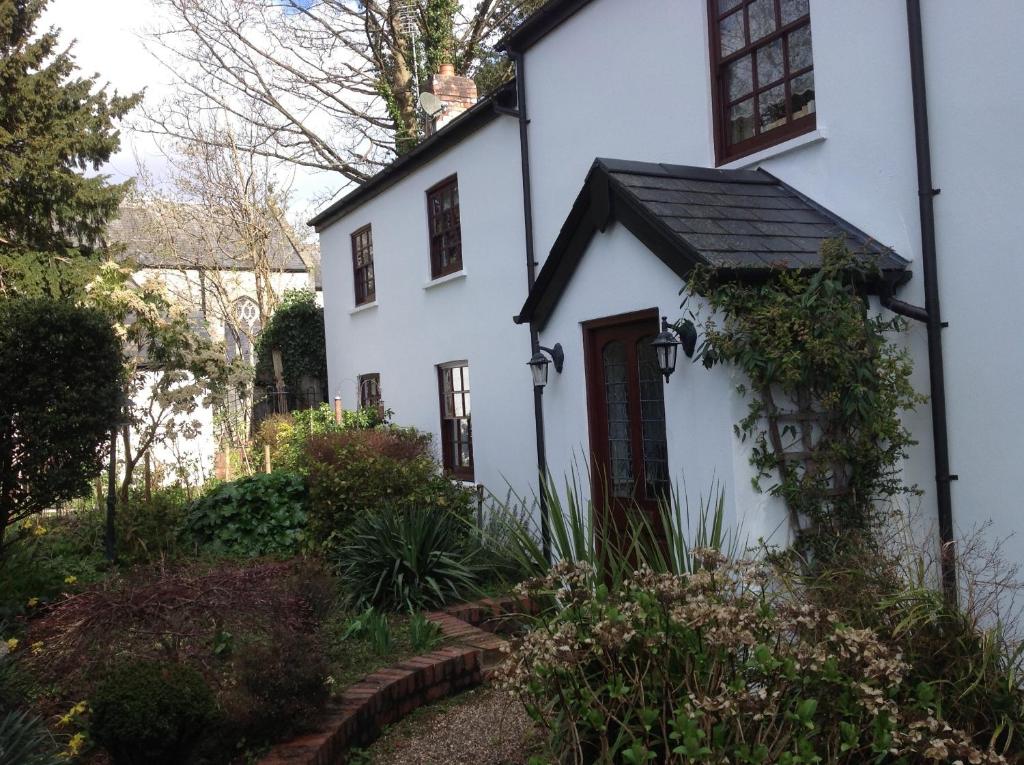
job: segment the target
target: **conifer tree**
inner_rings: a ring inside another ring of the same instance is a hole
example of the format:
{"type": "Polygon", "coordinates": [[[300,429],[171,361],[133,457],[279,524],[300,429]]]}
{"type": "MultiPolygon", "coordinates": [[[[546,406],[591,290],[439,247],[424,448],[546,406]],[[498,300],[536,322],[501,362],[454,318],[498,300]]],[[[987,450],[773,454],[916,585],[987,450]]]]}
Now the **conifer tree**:
{"type": "Polygon", "coordinates": [[[84,283],[95,262],[105,224],[116,212],[128,183],[114,184],[97,171],[120,146],[116,123],[140,100],[140,94],[125,96],[110,93],[92,77],[80,76],[71,47],[61,49],[55,27],[37,34],[36,26],[48,0],[0,0],[0,295],[66,295],[84,283]]]}

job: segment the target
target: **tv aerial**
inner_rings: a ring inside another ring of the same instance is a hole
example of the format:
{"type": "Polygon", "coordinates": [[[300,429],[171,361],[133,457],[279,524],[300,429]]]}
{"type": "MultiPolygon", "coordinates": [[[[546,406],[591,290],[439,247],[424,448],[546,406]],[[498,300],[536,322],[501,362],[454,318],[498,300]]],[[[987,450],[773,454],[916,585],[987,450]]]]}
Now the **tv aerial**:
{"type": "Polygon", "coordinates": [[[436,118],[447,109],[447,104],[434,94],[428,91],[424,91],[419,94],[418,101],[420,108],[432,119],[436,118]]]}

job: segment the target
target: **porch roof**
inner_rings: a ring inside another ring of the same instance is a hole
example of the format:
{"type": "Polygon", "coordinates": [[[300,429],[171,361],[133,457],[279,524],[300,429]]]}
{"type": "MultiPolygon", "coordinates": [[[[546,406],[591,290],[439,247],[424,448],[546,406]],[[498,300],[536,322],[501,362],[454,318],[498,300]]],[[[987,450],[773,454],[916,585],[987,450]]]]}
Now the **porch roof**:
{"type": "Polygon", "coordinates": [[[908,261],[838,216],[764,170],[727,170],[598,158],[595,162],[515,322],[532,322],[543,328],[593,237],[614,219],[623,224],[651,251],[683,279],[698,265],[713,267],[722,279],[764,279],[773,268],[812,269],[820,265],[820,247],[825,240],[843,236],[852,250],[876,261],[883,281],[900,284],[909,278],[908,261]]]}

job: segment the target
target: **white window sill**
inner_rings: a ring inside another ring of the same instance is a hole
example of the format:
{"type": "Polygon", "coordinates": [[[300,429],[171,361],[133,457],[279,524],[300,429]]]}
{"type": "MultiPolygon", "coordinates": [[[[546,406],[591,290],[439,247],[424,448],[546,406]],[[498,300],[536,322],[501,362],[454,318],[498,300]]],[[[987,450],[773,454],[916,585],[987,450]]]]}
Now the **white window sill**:
{"type": "Polygon", "coordinates": [[[374,301],[360,305],[355,307],[349,311],[349,315],[353,315],[357,314],[374,309],[378,308],[378,303],[375,299],[374,301]]]}
{"type": "Polygon", "coordinates": [[[821,127],[814,130],[778,144],[719,166],[719,169],[750,169],[768,159],[783,155],[807,145],[823,142],[827,137],[827,128],[821,127]]]}
{"type": "Polygon", "coordinates": [[[432,289],[452,282],[465,279],[467,275],[465,269],[457,272],[443,276],[433,280],[429,281],[423,285],[423,289],[426,290],[432,289]]]}

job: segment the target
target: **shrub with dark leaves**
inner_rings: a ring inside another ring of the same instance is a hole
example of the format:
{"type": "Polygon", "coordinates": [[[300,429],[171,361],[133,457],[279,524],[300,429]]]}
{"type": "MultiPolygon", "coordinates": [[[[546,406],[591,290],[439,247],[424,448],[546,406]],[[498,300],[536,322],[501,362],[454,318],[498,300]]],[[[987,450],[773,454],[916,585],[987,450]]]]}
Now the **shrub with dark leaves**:
{"type": "Polygon", "coordinates": [[[90,724],[90,734],[109,751],[115,765],[177,765],[186,761],[215,710],[214,697],[199,672],[184,665],[162,662],[135,661],[116,667],[103,682],[91,700],[92,714],[90,724]]]}

